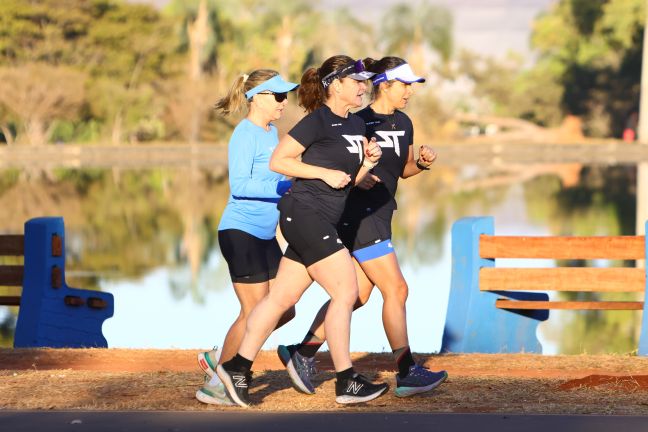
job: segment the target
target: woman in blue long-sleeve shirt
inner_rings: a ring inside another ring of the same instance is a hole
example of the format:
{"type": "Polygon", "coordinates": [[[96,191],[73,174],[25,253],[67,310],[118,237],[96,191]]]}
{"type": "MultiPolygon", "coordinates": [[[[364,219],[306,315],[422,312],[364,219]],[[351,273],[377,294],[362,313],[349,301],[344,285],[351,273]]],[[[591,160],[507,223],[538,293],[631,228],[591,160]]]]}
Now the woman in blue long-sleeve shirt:
{"type": "MultiPolygon", "coordinates": [[[[198,353],[199,366],[211,377],[196,394],[197,399],[205,403],[231,405],[218,378],[214,371],[221,360],[228,360],[236,354],[245,330],[247,317],[254,307],[268,292],[276,275],[282,253],[275,236],[279,213],[277,206],[280,197],[289,189],[291,182],[269,169],[270,157],[279,140],[277,130],[272,123],[280,118],[287,103],[288,92],[297,88],[297,84],[284,81],[276,71],[263,69],[239,76],[227,95],[216,103],[216,109],[226,116],[248,106],[248,114],[236,127],[229,141],[228,152],[230,196],[219,225],[218,234],[219,246],[228,266],[233,286],[241,307],[239,315],[228,331],[221,350],[198,353]]],[[[294,308],[290,308],[283,316],[277,327],[281,326],[294,317],[294,308]]]]}

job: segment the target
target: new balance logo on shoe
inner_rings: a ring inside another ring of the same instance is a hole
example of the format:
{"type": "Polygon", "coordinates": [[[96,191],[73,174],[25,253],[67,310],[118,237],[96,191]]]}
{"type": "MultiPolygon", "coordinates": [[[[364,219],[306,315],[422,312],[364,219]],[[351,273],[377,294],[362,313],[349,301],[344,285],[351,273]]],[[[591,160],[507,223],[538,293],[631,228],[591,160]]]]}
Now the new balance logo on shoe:
{"type": "Polygon", "coordinates": [[[338,380],[336,383],[336,402],[343,404],[361,403],[370,401],[380,396],[386,392],[388,388],[388,385],[384,383],[373,383],[363,376],[356,373],[352,378],[344,380],[338,380]]]}
{"type": "Polygon", "coordinates": [[[246,376],[242,375],[232,375],[232,379],[234,382],[234,386],[238,388],[247,388],[246,376]]]}
{"type": "Polygon", "coordinates": [[[352,393],[356,396],[359,392],[364,386],[364,385],[360,383],[355,381],[351,381],[348,386],[346,390],[347,393],[352,393]]]}

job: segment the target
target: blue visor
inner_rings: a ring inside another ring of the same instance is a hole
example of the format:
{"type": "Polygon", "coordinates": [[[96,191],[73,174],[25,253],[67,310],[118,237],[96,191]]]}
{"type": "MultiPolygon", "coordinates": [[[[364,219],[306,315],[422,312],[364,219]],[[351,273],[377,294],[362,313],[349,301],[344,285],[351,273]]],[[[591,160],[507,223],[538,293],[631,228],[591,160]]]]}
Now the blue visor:
{"type": "Polygon", "coordinates": [[[280,75],[277,75],[272,78],[266,81],[246,92],[245,95],[246,99],[251,99],[255,95],[261,92],[265,91],[269,91],[273,93],[286,93],[295,89],[300,85],[295,83],[284,81],[280,75]]]}

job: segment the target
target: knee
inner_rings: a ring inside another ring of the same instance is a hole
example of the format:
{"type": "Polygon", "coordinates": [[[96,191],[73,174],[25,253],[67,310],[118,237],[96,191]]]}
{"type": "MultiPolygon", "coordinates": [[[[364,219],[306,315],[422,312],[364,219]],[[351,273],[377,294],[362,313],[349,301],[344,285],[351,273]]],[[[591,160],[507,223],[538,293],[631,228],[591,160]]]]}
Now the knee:
{"type": "Polygon", "coordinates": [[[355,305],[359,300],[359,297],[357,287],[354,287],[354,289],[342,290],[332,297],[332,301],[342,304],[350,308],[356,308],[355,305]]]}
{"type": "Polygon", "coordinates": [[[390,288],[390,289],[383,291],[383,295],[386,301],[388,300],[392,300],[404,305],[406,303],[408,296],[408,291],[409,291],[407,282],[403,279],[401,279],[390,288]]]}
{"type": "Polygon", "coordinates": [[[294,295],[286,292],[279,294],[276,289],[270,293],[269,297],[269,301],[277,308],[283,311],[287,314],[292,313],[291,320],[295,315],[294,305],[298,302],[300,295],[294,295]]]}

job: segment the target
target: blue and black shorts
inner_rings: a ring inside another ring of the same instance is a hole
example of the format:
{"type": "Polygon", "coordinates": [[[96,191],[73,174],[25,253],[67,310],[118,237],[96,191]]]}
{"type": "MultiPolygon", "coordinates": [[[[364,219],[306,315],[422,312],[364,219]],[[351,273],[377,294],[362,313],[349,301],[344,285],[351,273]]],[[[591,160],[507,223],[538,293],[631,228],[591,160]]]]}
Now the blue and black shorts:
{"type": "Polygon", "coordinates": [[[359,211],[344,214],[338,226],[338,231],[342,240],[345,245],[356,259],[360,263],[383,256],[387,255],[393,252],[393,248],[391,240],[391,223],[393,212],[391,209],[381,209],[377,211],[367,208],[362,215],[359,211]]]}

